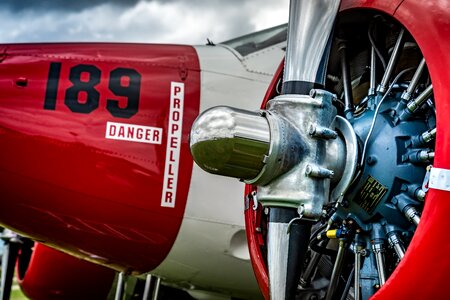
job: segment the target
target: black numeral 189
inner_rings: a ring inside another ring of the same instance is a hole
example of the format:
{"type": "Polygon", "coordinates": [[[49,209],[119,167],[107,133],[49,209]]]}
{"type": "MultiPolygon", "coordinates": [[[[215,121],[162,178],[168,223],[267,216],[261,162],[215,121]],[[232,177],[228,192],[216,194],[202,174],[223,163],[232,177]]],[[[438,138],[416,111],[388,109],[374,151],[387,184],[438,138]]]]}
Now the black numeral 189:
{"type": "MultiPolygon", "coordinates": [[[[65,96],[64,103],[72,112],[88,114],[98,108],[99,104],[100,94],[96,87],[100,83],[101,77],[101,70],[94,65],[80,64],[70,68],[69,80],[72,84],[65,92],[65,96]]],[[[114,95],[128,98],[126,106],[122,105],[122,108],[119,104],[119,100],[113,99],[107,99],[106,104],[106,108],[113,116],[123,118],[130,118],[138,112],[140,96],[141,76],[136,70],[128,68],[116,68],[110,72],[109,81],[109,89],[114,95]]],[[[61,70],[61,62],[52,62],[50,65],[45,97],[44,104],[44,109],[51,110],[56,110],[57,95],[61,70]]]]}

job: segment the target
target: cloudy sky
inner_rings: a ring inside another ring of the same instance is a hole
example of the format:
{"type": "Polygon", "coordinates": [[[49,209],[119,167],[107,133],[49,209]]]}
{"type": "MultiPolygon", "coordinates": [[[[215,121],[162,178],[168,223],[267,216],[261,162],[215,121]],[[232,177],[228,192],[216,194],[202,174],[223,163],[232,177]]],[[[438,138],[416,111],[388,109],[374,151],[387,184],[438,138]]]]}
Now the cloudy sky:
{"type": "Polygon", "coordinates": [[[18,42],[71,41],[105,41],[130,42],[205,44],[207,37],[214,42],[220,42],[240,35],[288,22],[288,0],[0,0],[0,43],[18,42]]]}

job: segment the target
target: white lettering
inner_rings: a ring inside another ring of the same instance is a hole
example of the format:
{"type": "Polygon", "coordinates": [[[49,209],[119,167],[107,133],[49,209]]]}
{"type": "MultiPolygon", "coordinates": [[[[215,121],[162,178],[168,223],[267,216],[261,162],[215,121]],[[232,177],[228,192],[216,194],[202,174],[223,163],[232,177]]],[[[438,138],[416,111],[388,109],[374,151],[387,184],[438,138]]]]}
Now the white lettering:
{"type": "Polygon", "coordinates": [[[107,122],[105,138],[109,139],[118,140],[137,142],[153,144],[162,144],[162,128],[130,124],[119,123],[111,122],[107,122]]]}
{"type": "Polygon", "coordinates": [[[184,95],[184,83],[173,82],[171,83],[170,102],[169,119],[167,141],[166,155],[161,206],[166,207],[175,208],[176,196],[178,173],[180,154],[183,115],[184,95]]]}

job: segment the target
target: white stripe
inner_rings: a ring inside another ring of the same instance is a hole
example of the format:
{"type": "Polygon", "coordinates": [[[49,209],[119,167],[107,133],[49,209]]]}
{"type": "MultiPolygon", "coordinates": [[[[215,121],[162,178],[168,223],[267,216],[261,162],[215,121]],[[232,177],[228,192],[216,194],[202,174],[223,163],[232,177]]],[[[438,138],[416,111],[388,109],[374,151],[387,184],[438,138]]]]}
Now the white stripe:
{"type": "Polygon", "coordinates": [[[161,200],[161,206],[173,208],[175,207],[176,199],[177,184],[180,152],[182,133],[183,110],[184,100],[184,83],[175,82],[171,82],[170,101],[169,122],[167,130],[167,141],[165,166],[162,197],[161,200]]]}

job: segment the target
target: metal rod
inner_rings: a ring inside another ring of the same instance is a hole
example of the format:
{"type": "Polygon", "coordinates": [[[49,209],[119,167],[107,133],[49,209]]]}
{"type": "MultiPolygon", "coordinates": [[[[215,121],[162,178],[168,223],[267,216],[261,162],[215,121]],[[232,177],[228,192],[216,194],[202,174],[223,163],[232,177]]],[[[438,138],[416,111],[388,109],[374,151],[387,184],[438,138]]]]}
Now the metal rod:
{"type": "Polygon", "coordinates": [[[402,121],[408,120],[412,115],[413,113],[419,109],[422,105],[424,103],[428,100],[433,91],[432,84],[430,84],[424,91],[413,100],[407,103],[407,105],[400,114],[398,118],[402,121]]]}
{"type": "Polygon", "coordinates": [[[423,58],[420,63],[413,76],[409,85],[408,86],[407,90],[402,94],[401,99],[407,102],[410,100],[414,92],[415,91],[421,76],[426,64],[424,58],[423,58]]]}
{"type": "Polygon", "coordinates": [[[368,94],[368,96],[374,96],[376,91],[376,56],[375,49],[373,46],[371,49],[370,72],[370,84],[368,94]]]}
{"type": "Polygon", "coordinates": [[[355,259],[354,268],[355,272],[354,277],[354,300],[360,300],[361,297],[360,292],[360,282],[361,262],[361,253],[362,249],[360,246],[356,246],[355,253],[355,259]]]}
{"type": "Polygon", "coordinates": [[[341,300],[346,300],[350,289],[351,284],[355,271],[355,269],[352,269],[352,270],[348,277],[344,290],[340,299],[341,300]]]}
{"type": "Polygon", "coordinates": [[[156,279],[153,295],[152,300],[157,300],[158,298],[160,287],[161,279],[158,277],[156,277],[156,279]]]}
{"type": "Polygon", "coordinates": [[[388,87],[390,78],[391,77],[393,72],[400,53],[401,48],[403,44],[404,29],[402,28],[400,32],[395,45],[392,53],[381,82],[376,91],[383,95],[386,91],[388,87]]]}
{"type": "Polygon", "coordinates": [[[412,147],[418,148],[435,139],[436,135],[436,128],[434,128],[429,130],[428,130],[419,135],[415,136],[411,139],[411,143],[412,147]]]}
{"type": "Polygon", "coordinates": [[[420,215],[418,211],[412,206],[407,206],[403,211],[408,220],[415,224],[417,226],[419,225],[420,221],[420,215]]]}
{"type": "Polygon", "coordinates": [[[341,272],[343,264],[345,251],[346,249],[346,243],[344,240],[340,240],[337,255],[333,269],[330,281],[326,295],[326,300],[331,300],[336,289],[338,285],[341,272]]]}
{"type": "Polygon", "coordinates": [[[408,103],[406,108],[410,113],[414,113],[430,96],[432,94],[433,90],[432,84],[430,84],[418,97],[408,103]]]}
{"type": "Polygon", "coordinates": [[[2,300],[6,300],[10,299],[12,285],[14,274],[14,270],[20,245],[17,243],[9,241],[6,241],[4,247],[3,246],[2,269],[1,283],[0,298],[2,300]]]}
{"type": "MultiPolygon", "coordinates": [[[[313,252],[310,260],[305,270],[301,279],[301,285],[305,287],[309,285],[311,281],[311,279],[322,256],[322,254],[317,252],[313,252]]],[[[321,241],[318,245],[319,247],[323,247],[326,242],[327,244],[327,241],[321,241]]]]}
{"type": "Polygon", "coordinates": [[[146,279],[144,290],[143,296],[143,300],[149,300],[150,292],[151,285],[153,277],[151,274],[147,274],[146,279]]]}
{"type": "Polygon", "coordinates": [[[344,112],[347,119],[352,119],[353,117],[354,106],[353,105],[353,97],[352,92],[351,77],[347,59],[347,55],[346,46],[345,42],[342,42],[339,48],[341,60],[341,69],[344,92],[345,104],[344,112]]]}
{"type": "Polygon", "coordinates": [[[430,130],[425,132],[421,135],[422,140],[426,143],[431,141],[432,140],[436,137],[436,128],[434,128],[430,130]]]}
{"type": "Polygon", "coordinates": [[[376,262],[378,273],[380,284],[380,286],[384,285],[386,281],[386,274],[385,269],[383,252],[384,252],[383,244],[381,243],[374,243],[373,245],[372,243],[372,248],[373,252],[375,255],[376,262]]]}
{"type": "Polygon", "coordinates": [[[115,300],[122,300],[124,295],[125,277],[127,276],[122,272],[121,271],[118,275],[118,277],[116,289],[115,300]]]}
{"type": "Polygon", "coordinates": [[[405,254],[405,250],[402,244],[400,239],[396,233],[391,233],[389,234],[388,235],[388,239],[389,243],[393,248],[400,260],[403,259],[403,258],[405,254]]]}

